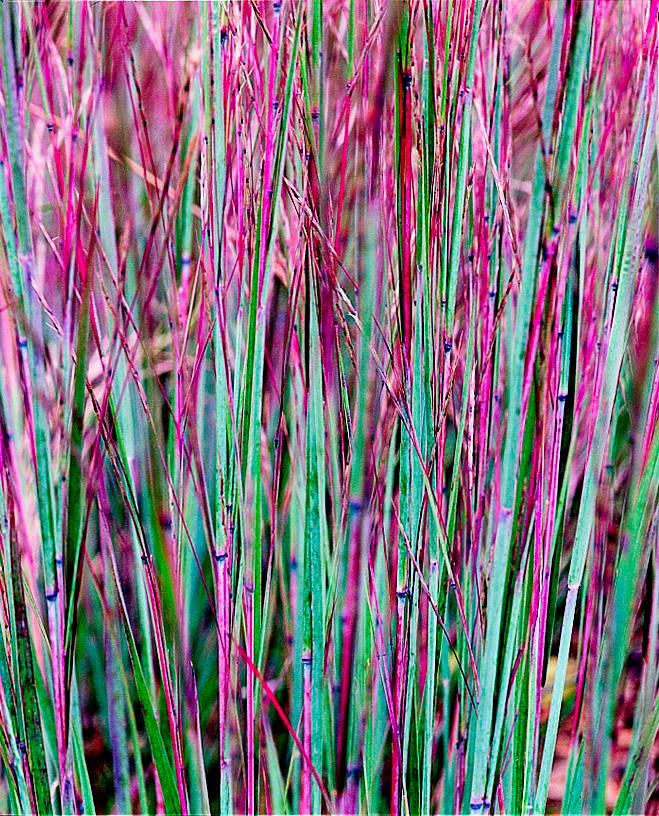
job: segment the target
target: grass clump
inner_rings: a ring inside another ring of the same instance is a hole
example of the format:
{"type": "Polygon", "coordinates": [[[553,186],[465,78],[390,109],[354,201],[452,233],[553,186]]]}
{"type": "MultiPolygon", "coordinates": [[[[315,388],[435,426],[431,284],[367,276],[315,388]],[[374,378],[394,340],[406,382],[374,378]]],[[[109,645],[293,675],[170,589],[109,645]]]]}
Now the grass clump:
{"type": "Polygon", "coordinates": [[[659,580],[659,293],[657,266],[657,2],[432,0],[212,3],[4,3],[0,12],[1,71],[0,114],[0,811],[10,813],[566,813],[657,813],[659,580]]]}

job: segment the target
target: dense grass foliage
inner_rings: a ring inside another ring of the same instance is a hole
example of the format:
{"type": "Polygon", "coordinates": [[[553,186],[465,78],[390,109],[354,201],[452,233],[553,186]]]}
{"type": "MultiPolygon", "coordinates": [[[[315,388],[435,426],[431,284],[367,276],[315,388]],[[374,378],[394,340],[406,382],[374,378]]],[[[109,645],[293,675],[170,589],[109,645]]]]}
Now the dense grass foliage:
{"type": "Polygon", "coordinates": [[[657,0],[287,0],[271,2],[17,2],[0,9],[0,812],[5,813],[391,813],[657,813],[659,700],[659,288],[657,258],[657,0]]]}

